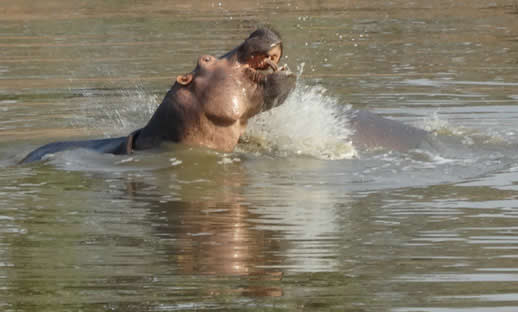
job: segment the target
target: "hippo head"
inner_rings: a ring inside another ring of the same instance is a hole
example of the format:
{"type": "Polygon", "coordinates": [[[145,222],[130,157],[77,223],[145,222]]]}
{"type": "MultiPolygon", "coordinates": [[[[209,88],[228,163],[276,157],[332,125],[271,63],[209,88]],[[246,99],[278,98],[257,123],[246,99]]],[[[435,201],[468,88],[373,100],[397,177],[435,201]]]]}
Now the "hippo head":
{"type": "Polygon", "coordinates": [[[143,149],[158,145],[163,141],[169,141],[201,146],[224,151],[232,151],[246,127],[248,119],[261,112],[282,104],[295,86],[296,78],[285,66],[278,66],[283,51],[281,39],[277,33],[267,28],[262,28],[255,31],[240,45],[219,58],[209,55],[199,57],[195,69],[191,72],[177,77],[176,82],[169,91],[149,122],[144,128],[135,133],[134,149],[143,149]]]}

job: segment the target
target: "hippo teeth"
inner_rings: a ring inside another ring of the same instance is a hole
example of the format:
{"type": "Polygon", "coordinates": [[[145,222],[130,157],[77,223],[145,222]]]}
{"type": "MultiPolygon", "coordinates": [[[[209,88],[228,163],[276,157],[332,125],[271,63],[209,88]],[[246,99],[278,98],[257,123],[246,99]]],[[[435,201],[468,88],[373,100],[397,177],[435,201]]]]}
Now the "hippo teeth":
{"type": "Polygon", "coordinates": [[[267,65],[264,69],[263,66],[259,66],[255,67],[251,66],[246,68],[246,73],[250,79],[254,82],[258,84],[264,84],[266,81],[268,75],[273,74],[279,72],[288,73],[290,72],[288,68],[287,63],[279,67],[276,63],[269,59],[265,59],[263,64],[267,65]]]}

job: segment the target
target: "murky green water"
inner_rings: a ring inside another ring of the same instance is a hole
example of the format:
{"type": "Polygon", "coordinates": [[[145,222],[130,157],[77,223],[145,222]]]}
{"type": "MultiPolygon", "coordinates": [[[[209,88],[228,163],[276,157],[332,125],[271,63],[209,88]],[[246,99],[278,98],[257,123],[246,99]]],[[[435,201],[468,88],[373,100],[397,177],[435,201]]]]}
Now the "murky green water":
{"type": "Polygon", "coordinates": [[[518,311],[518,25],[516,1],[361,1],[269,1],[147,2],[101,1],[7,1],[0,4],[0,299],[1,311],[187,311],[198,310],[245,311],[352,311],[505,312],[518,311]],[[124,135],[144,124],[177,75],[191,70],[200,53],[222,54],[245,38],[258,22],[271,24],[283,34],[288,65],[301,74],[296,92],[284,106],[252,125],[249,142],[230,155],[178,146],[161,153],[144,153],[119,157],[79,151],[64,152],[41,164],[12,166],[31,149],[54,140],[124,135]],[[402,153],[381,150],[365,152],[351,158],[352,146],[338,138],[347,132],[335,110],[346,105],[367,108],[385,116],[432,131],[440,143],[432,148],[402,153]]]}

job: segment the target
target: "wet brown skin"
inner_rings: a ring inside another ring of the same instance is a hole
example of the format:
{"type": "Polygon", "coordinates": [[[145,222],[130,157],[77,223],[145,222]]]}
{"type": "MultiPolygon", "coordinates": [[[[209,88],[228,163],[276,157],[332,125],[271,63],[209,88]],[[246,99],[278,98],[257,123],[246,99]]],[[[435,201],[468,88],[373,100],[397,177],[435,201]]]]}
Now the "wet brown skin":
{"type": "Polygon", "coordinates": [[[261,28],[252,33],[243,43],[219,58],[208,55],[199,57],[196,67],[192,72],[179,76],[145,127],[132,133],[127,137],[94,140],[55,142],[36,149],[23,159],[21,163],[36,161],[49,154],[66,150],[80,148],[92,149],[103,153],[128,154],[134,151],[159,147],[164,142],[172,142],[204,147],[226,152],[232,151],[237,144],[240,136],[245,131],[248,119],[259,113],[270,109],[283,103],[295,86],[296,78],[285,66],[278,67],[283,51],[281,38],[273,29],[261,28]]]}

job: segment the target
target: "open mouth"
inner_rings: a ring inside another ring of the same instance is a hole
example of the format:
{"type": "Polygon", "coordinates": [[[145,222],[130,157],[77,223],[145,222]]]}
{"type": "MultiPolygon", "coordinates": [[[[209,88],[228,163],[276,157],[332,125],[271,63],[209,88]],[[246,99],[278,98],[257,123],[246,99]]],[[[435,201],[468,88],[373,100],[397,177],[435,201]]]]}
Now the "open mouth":
{"type": "Polygon", "coordinates": [[[279,67],[278,65],[280,60],[280,51],[278,47],[276,46],[266,53],[262,54],[258,54],[251,56],[246,64],[246,70],[247,74],[251,80],[259,84],[263,84],[266,80],[267,76],[278,72],[282,72],[287,74],[290,72],[288,68],[287,63],[279,67]]]}

